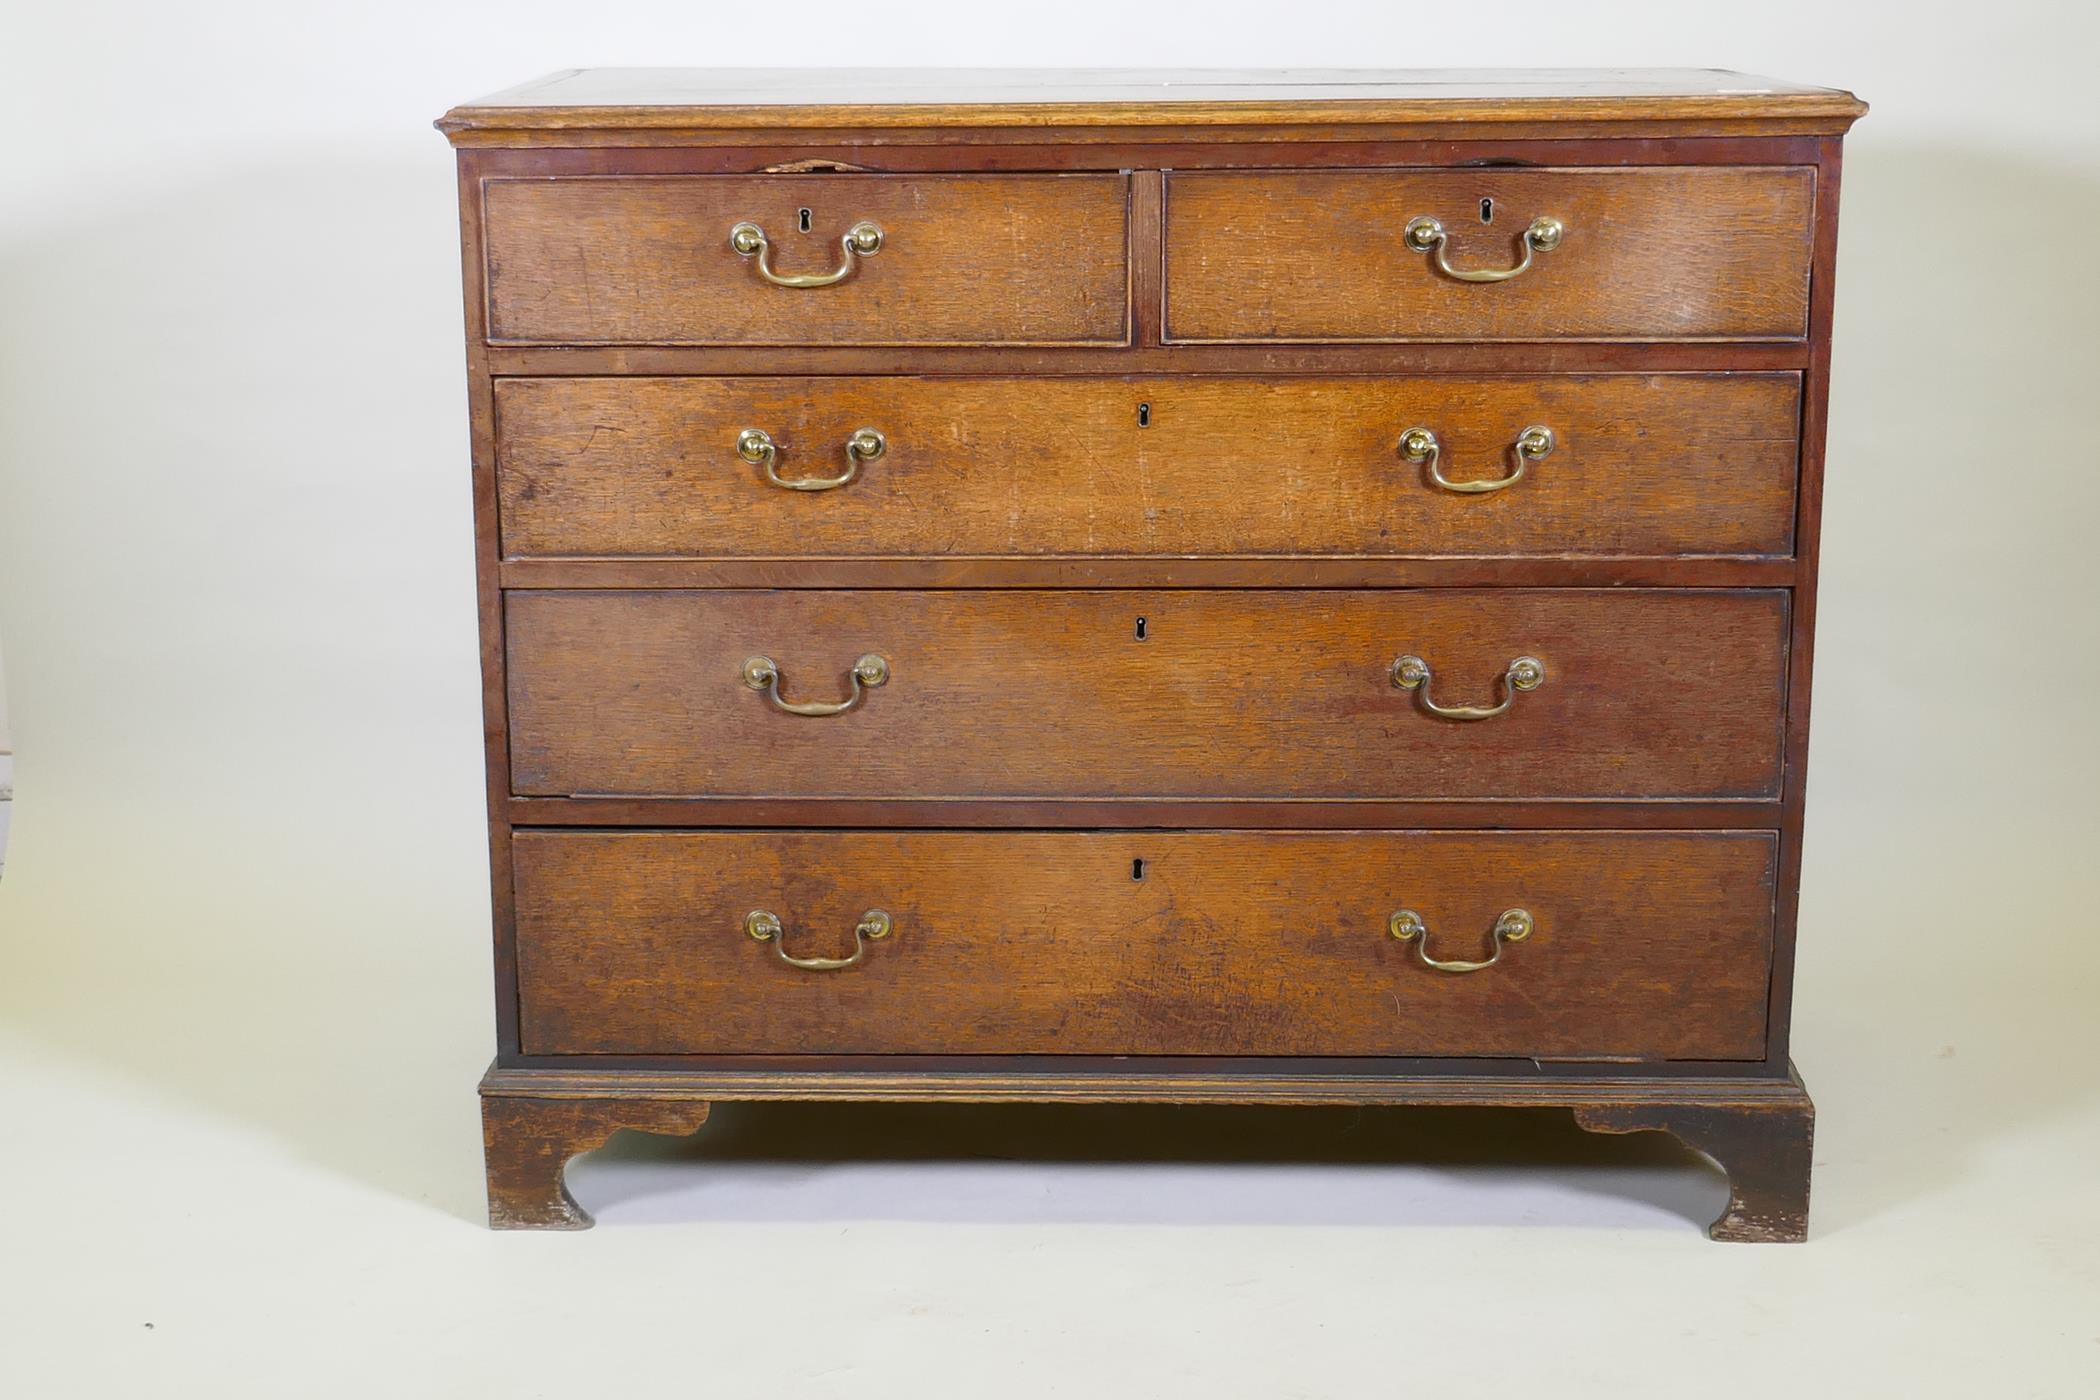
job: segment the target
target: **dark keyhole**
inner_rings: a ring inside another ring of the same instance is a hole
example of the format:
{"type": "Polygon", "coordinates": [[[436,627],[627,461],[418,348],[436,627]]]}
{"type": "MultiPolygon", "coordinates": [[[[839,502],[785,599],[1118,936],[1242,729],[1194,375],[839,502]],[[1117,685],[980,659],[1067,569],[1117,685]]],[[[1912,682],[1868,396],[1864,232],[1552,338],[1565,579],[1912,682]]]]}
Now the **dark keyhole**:
{"type": "Polygon", "coordinates": [[[1480,221],[1484,224],[1491,223],[1494,211],[1492,198],[1482,198],[1479,207],[1479,213],[1480,221]]]}
{"type": "Polygon", "coordinates": [[[798,211],[799,230],[804,233],[811,231],[812,225],[812,211],[807,208],[803,208],[798,211]]]}
{"type": "Polygon", "coordinates": [[[1135,620],[1134,636],[1136,640],[1145,640],[1147,636],[1147,618],[1139,615],[1135,620]]]}
{"type": "Polygon", "coordinates": [[[1141,858],[1134,858],[1131,865],[1131,878],[1135,881],[1143,881],[1145,872],[1145,861],[1141,858]]]}
{"type": "Polygon", "coordinates": [[[1151,409],[1149,403],[1139,403],[1137,410],[1137,423],[1140,428],[1150,427],[1151,409]]]}

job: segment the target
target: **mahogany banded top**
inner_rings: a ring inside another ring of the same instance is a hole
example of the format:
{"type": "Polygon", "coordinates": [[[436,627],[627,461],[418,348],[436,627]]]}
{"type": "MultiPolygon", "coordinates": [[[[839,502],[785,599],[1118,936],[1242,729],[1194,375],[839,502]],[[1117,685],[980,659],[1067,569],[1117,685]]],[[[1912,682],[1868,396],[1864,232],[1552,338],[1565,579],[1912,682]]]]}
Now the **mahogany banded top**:
{"type": "Polygon", "coordinates": [[[1267,127],[1396,126],[1441,128],[1483,124],[1684,125],[1735,132],[1842,132],[1867,109],[1851,93],[1721,70],[1685,69],[1384,70],[1354,69],[789,70],[783,69],[568,69],[457,107],[436,123],[458,143],[500,138],[500,134],[620,129],[661,131],[750,129],[988,127],[1267,127]]]}

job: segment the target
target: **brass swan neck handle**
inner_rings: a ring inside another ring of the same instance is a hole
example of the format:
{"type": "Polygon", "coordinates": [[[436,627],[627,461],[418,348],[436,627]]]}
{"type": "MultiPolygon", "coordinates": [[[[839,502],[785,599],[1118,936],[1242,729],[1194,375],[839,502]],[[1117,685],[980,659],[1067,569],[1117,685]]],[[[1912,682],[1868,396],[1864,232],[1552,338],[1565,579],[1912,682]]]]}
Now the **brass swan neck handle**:
{"type": "Polygon", "coordinates": [[[844,445],[847,467],[841,474],[828,477],[787,478],[778,474],[779,449],[772,437],[763,429],[749,428],[740,432],[736,441],[736,453],[744,461],[761,466],[766,480],[774,486],[795,491],[826,491],[846,486],[855,480],[862,464],[880,458],[887,449],[884,434],[871,428],[857,429],[846,438],[844,445]]]}
{"type": "Polygon", "coordinates": [[[1535,918],[1524,908],[1510,908],[1497,917],[1490,936],[1493,953],[1484,960],[1437,959],[1427,951],[1427,924],[1416,911],[1403,908],[1394,912],[1389,918],[1388,933],[1395,939],[1412,943],[1419,959],[1424,965],[1443,973],[1458,974],[1477,972],[1493,966],[1500,961],[1507,945],[1522,942],[1536,930],[1535,918]]]}
{"type": "Polygon", "coordinates": [[[1408,221],[1403,234],[1403,243],[1411,251],[1430,255],[1438,271],[1455,280],[1471,283],[1491,283],[1507,281],[1522,275],[1533,266],[1535,253],[1549,252],[1558,247],[1566,229],[1559,219],[1548,216],[1536,217],[1521,235],[1522,258],[1515,266],[1503,269],[1462,269],[1452,266],[1448,259],[1448,234],[1439,220],[1430,216],[1420,216],[1408,221]]]}
{"type": "Polygon", "coordinates": [[[741,256],[756,259],[756,270],[765,281],[776,286],[794,289],[822,288],[842,282],[856,270],[862,258],[875,256],[883,246],[885,235],[880,226],[870,221],[856,222],[840,239],[844,260],[836,270],[826,273],[804,274],[781,274],[773,269],[770,261],[771,245],[761,226],[748,220],[734,224],[730,232],[730,246],[741,256]]]}
{"type": "Polygon", "coordinates": [[[790,955],[785,949],[783,924],[777,915],[768,910],[752,910],[745,918],[745,931],[759,942],[770,942],[781,961],[796,968],[814,971],[834,971],[852,967],[860,963],[866,954],[868,941],[886,937],[893,929],[892,917],[882,909],[868,909],[854,928],[855,950],[850,956],[842,958],[801,957],[790,955]]]}
{"type": "Polygon", "coordinates": [[[1421,657],[1409,654],[1400,656],[1393,662],[1390,673],[1392,684],[1399,689],[1417,691],[1422,708],[1436,717],[1459,721],[1480,721],[1503,715],[1511,709],[1518,693],[1534,690],[1544,683],[1546,675],[1543,663],[1533,656],[1518,656],[1510,661],[1501,678],[1503,694],[1499,702],[1490,706],[1441,705],[1432,698],[1430,689],[1433,673],[1428,663],[1421,657]]]}
{"type": "Polygon", "coordinates": [[[1458,494],[1481,494],[1499,491],[1516,484],[1524,478],[1529,463],[1547,456],[1554,450],[1558,440],[1552,429],[1542,425],[1530,425],[1521,430],[1509,446],[1513,465],[1505,476],[1480,480],[1451,480],[1440,472],[1442,444],[1434,431],[1424,425],[1411,428],[1400,437],[1399,450],[1406,460],[1425,467],[1427,476],[1436,487],[1458,494]]]}
{"type": "Polygon", "coordinates": [[[872,653],[859,657],[847,674],[850,690],[846,700],[834,702],[790,702],[781,695],[781,673],[776,663],[768,656],[760,655],[747,658],[739,671],[746,687],[766,693],[773,707],[785,713],[808,717],[825,717],[844,713],[857,707],[864,697],[867,689],[884,685],[891,673],[886,658],[872,653]]]}

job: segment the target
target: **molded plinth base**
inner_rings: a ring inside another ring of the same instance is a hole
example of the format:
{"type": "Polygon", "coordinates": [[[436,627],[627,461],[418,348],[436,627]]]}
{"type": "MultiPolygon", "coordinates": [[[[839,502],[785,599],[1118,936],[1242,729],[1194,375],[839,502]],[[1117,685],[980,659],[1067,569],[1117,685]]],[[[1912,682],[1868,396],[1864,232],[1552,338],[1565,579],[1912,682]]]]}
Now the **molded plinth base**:
{"type": "Polygon", "coordinates": [[[1729,1176],[1730,1204],[1708,1233],[1721,1241],[1800,1241],[1806,1234],[1814,1108],[1799,1078],[1401,1072],[1371,1062],[1090,1060],[1032,1061],[980,1068],[953,1060],[901,1061],[878,1068],[750,1068],[723,1060],[688,1069],[492,1068],[482,1083],[490,1219],[495,1228],[587,1229],[592,1221],[570,1196],[563,1178],[567,1163],[625,1128],[681,1136],[699,1130],[715,1101],[785,1100],[1096,1103],[1105,1102],[1421,1105],[1571,1108],[1582,1128],[1600,1133],[1666,1132],[1715,1162],[1729,1176]]]}

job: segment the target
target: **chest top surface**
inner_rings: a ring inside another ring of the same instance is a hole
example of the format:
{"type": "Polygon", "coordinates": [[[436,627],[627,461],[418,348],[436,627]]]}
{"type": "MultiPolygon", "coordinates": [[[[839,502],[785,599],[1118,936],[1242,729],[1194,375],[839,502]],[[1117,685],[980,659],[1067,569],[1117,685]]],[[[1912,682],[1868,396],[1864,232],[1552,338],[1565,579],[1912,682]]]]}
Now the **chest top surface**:
{"type": "Polygon", "coordinates": [[[437,123],[458,142],[485,135],[605,128],[738,130],[854,126],[907,127],[1157,126],[1254,127],[1336,124],[1431,126],[1520,122],[1686,123],[1740,130],[1841,131],[1866,110],[1849,92],[1712,69],[830,69],[599,68],[564,70],[454,108],[437,123]]]}

